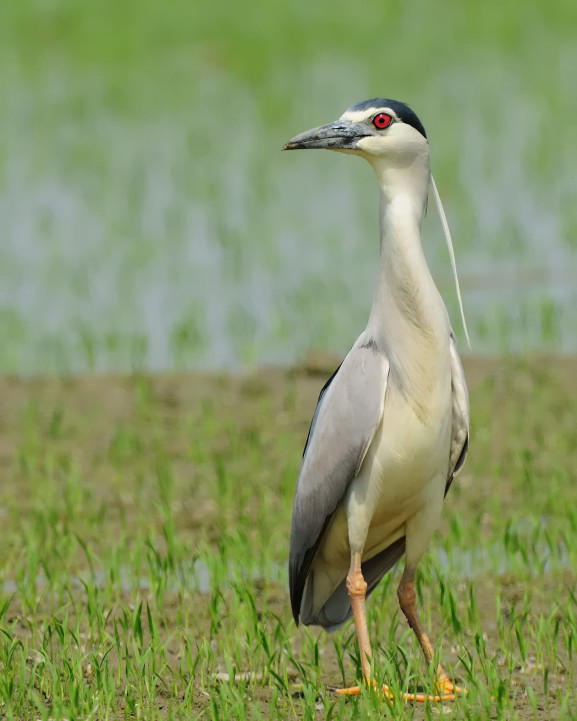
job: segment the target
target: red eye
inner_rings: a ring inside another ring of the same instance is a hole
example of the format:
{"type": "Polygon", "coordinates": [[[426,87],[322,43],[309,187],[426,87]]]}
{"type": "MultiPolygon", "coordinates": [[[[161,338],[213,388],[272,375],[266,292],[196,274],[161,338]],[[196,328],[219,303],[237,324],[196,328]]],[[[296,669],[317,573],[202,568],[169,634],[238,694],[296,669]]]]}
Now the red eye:
{"type": "Polygon", "coordinates": [[[391,116],[385,113],[379,113],[373,117],[372,122],[374,126],[378,129],[383,129],[387,128],[391,124],[392,120],[391,116]]]}

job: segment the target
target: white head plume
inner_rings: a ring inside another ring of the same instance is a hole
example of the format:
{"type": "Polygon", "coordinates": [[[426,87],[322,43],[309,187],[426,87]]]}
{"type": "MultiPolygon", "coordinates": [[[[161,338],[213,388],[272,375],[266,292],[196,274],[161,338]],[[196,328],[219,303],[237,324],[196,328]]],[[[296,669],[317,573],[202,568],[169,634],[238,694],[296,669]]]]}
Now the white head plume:
{"type": "Polygon", "coordinates": [[[452,271],[456,289],[461,319],[464,332],[468,347],[471,348],[471,344],[464,312],[459,283],[455,257],[450,231],[447,220],[441,200],[436,184],[431,174],[431,183],[437,207],[444,233],[450,257],[452,271]]]}

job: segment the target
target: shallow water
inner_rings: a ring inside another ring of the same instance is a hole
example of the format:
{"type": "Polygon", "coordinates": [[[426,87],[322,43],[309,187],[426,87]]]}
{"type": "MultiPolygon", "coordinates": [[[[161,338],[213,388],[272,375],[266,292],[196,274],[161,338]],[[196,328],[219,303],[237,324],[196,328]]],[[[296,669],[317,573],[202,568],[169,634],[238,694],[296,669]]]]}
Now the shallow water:
{"type": "MultiPolygon", "coordinates": [[[[220,367],[230,369],[267,364],[291,364],[313,347],[344,352],[364,325],[371,297],[377,250],[377,194],[371,172],[358,161],[326,153],[279,153],[287,136],[335,116],[372,89],[363,87],[351,61],[318,60],[300,91],[303,106],[271,125],[262,97],[227,74],[217,72],[194,85],[190,104],[141,109],[136,100],[117,107],[109,100],[109,80],[103,72],[76,72],[55,64],[33,79],[18,69],[7,75],[7,93],[0,109],[0,131],[6,142],[0,179],[0,215],[3,225],[0,272],[0,330],[8,340],[0,354],[0,371],[24,373],[220,367]],[[212,122],[224,96],[234,111],[234,140],[224,145],[212,122]]],[[[577,212],[574,200],[576,147],[562,127],[551,130],[551,100],[543,102],[535,88],[504,57],[480,65],[474,62],[428,74],[428,83],[412,94],[430,132],[433,167],[453,232],[474,352],[577,351],[577,212]],[[432,111],[451,108],[439,119],[432,111]]],[[[437,216],[432,208],[424,228],[426,253],[460,335],[455,296],[437,216]]],[[[575,46],[561,41],[549,83],[555,103],[571,114],[573,99],[570,70],[577,61],[575,46]]],[[[295,78],[285,78],[287,91],[298,92],[295,78]]]]}
{"type": "MultiPolygon", "coordinates": [[[[463,580],[472,580],[491,575],[502,575],[508,573],[518,573],[521,568],[525,568],[522,560],[515,554],[509,553],[500,545],[494,544],[473,550],[465,549],[453,549],[449,552],[442,548],[431,549],[429,555],[440,575],[457,577],[463,580]]],[[[177,583],[173,580],[165,587],[166,591],[173,592],[185,589],[204,594],[209,593],[219,584],[250,580],[277,583],[287,587],[288,582],[286,565],[273,563],[268,565],[264,572],[262,568],[240,568],[237,563],[229,562],[226,570],[218,569],[216,582],[211,566],[201,559],[197,559],[188,570],[182,573],[177,583]]],[[[565,548],[557,549],[554,554],[544,543],[536,550],[534,566],[530,570],[533,575],[572,568],[572,560],[565,548]]],[[[127,592],[136,589],[149,590],[155,586],[151,577],[145,576],[135,579],[126,567],[119,569],[119,589],[127,592]]],[[[93,577],[74,577],[71,584],[81,590],[87,582],[103,589],[111,584],[106,572],[96,570],[93,577]]],[[[22,584],[13,579],[6,579],[2,584],[2,590],[8,594],[17,593],[22,584]]],[[[34,581],[34,586],[39,589],[47,585],[49,580],[43,575],[38,575],[34,581]]],[[[29,578],[23,584],[30,587],[29,578]]]]}

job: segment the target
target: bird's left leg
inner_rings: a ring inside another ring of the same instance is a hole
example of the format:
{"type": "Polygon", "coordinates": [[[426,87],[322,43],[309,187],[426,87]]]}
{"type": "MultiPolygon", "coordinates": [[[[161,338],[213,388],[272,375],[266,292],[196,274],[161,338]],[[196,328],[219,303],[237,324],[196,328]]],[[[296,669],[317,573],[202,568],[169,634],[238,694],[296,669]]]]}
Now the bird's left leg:
{"type": "MultiPolygon", "coordinates": [[[[358,644],[363,678],[366,684],[370,685],[370,668],[372,653],[366,618],[366,598],[367,584],[362,574],[361,559],[361,553],[352,551],[350,565],[346,580],[346,585],[354,621],[358,644]]],[[[346,695],[356,695],[360,693],[361,687],[356,686],[337,690],[338,693],[346,695]]]]}
{"type": "Polygon", "coordinates": [[[372,652],[367,624],[366,613],[366,596],[367,584],[362,573],[360,553],[353,553],[351,559],[351,563],[346,580],[347,591],[349,596],[357,637],[363,677],[366,682],[370,684],[370,663],[372,656],[372,652]]]}
{"type": "MultiPolygon", "coordinates": [[[[371,520],[371,503],[367,499],[370,476],[366,474],[358,478],[349,490],[346,501],[346,508],[350,553],[350,565],[346,580],[346,586],[350,602],[357,638],[364,683],[368,686],[373,686],[376,690],[376,683],[371,677],[371,666],[372,652],[367,624],[366,611],[366,599],[367,585],[362,572],[362,556],[371,520]]],[[[361,693],[361,686],[356,686],[350,688],[338,689],[339,694],[354,695],[361,693]]],[[[389,688],[385,686],[378,690],[386,697],[390,698],[389,688]]]]}

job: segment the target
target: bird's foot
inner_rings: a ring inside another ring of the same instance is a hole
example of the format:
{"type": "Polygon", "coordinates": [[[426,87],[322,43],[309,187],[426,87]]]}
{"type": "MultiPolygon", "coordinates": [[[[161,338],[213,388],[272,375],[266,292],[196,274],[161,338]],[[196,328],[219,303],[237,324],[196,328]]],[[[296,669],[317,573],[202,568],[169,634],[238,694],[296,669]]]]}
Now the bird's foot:
{"type": "MultiPolygon", "coordinates": [[[[404,702],[415,702],[419,703],[432,702],[436,703],[455,700],[457,695],[465,695],[469,692],[464,688],[452,683],[447,677],[441,678],[437,681],[434,695],[421,692],[410,693],[412,692],[401,693],[401,697],[404,702]]],[[[334,689],[337,694],[347,696],[355,696],[361,694],[364,687],[360,686],[355,686],[351,687],[334,689]]],[[[394,701],[395,697],[388,686],[384,685],[379,689],[375,681],[373,681],[372,686],[375,691],[389,701],[394,701]]]]}
{"type": "MultiPolygon", "coordinates": [[[[361,694],[363,689],[370,683],[366,682],[365,686],[356,686],[344,688],[339,688],[333,689],[337,694],[347,696],[355,696],[361,694]]],[[[375,692],[391,702],[393,699],[393,695],[388,686],[384,685],[379,688],[377,683],[373,680],[371,684],[375,692]]]]}
{"type": "Polygon", "coordinates": [[[361,686],[352,686],[354,687],[338,688],[330,688],[330,690],[340,695],[347,696],[355,696],[360,694],[362,690],[361,686]]]}
{"type": "Polygon", "coordinates": [[[452,683],[447,676],[441,676],[437,681],[435,685],[435,694],[429,694],[421,692],[413,693],[403,693],[403,700],[407,702],[419,702],[417,703],[454,701],[458,695],[465,695],[469,692],[464,688],[452,683]]]}

